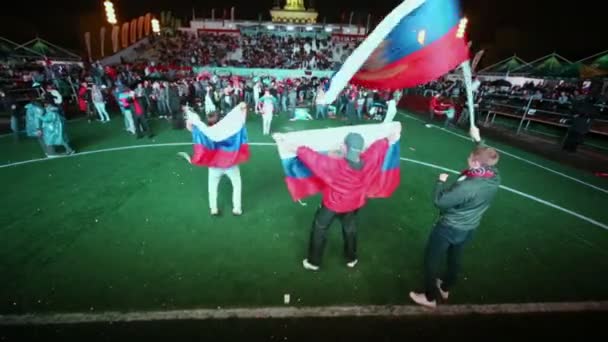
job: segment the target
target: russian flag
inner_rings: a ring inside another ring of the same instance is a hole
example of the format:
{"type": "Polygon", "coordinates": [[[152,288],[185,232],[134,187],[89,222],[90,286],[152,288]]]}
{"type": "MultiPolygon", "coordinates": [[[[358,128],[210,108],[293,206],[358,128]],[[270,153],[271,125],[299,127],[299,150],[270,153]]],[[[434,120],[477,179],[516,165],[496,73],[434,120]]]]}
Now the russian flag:
{"type": "MultiPolygon", "coordinates": [[[[328,154],[339,149],[347,134],[352,132],[361,134],[365,142],[365,150],[377,140],[387,137],[395,125],[401,126],[401,122],[392,122],[387,124],[377,124],[343,127],[328,129],[301,131],[283,134],[285,145],[307,146],[320,153],[328,154]]],[[[279,144],[278,148],[288,190],[293,200],[297,201],[321,192],[325,185],[323,181],[314,175],[308,167],[291,151],[279,144]]],[[[389,146],[388,150],[384,156],[382,165],[369,189],[367,198],[385,198],[390,197],[400,184],[400,149],[399,140],[389,146]]]]}
{"type": "Polygon", "coordinates": [[[221,168],[229,168],[248,161],[250,156],[247,131],[245,126],[246,112],[238,106],[215,125],[210,127],[199,121],[194,123],[188,122],[192,129],[193,143],[193,147],[194,153],[190,160],[192,164],[199,166],[221,168]]]}
{"type": "Polygon", "coordinates": [[[351,55],[333,78],[327,98],[328,103],[333,102],[348,82],[368,88],[394,90],[417,86],[439,78],[470,59],[469,49],[464,33],[467,21],[461,18],[457,0],[406,0],[387,16],[359,47],[351,55]]]}

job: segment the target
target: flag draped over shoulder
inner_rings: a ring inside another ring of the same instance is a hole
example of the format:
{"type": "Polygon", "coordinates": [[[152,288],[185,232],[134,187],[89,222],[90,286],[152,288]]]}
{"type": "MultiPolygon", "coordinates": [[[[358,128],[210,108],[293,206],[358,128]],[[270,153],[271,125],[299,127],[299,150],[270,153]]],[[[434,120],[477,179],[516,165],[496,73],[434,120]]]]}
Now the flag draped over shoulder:
{"type": "Polygon", "coordinates": [[[461,24],[460,11],[457,0],[405,0],[386,17],[358,48],[354,51],[331,81],[331,85],[327,95],[327,103],[333,102],[348,82],[368,88],[394,90],[417,86],[439,78],[469,59],[469,50],[464,33],[464,28],[461,24]]]}
{"type": "Polygon", "coordinates": [[[198,166],[214,167],[219,168],[229,168],[248,161],[250,155],[247,132],[245,125],[246,119],[246,113],[238,105],[220,121],[215,125],[210,127],[197,120],[188,119],[188,124],[192,126],[193,146],[194,153],[191,159],[191,163],[198,166]]]}
{"type": "MultiPolygon", "coordinates": [[[[401,122],[391,122],[393,123],[354,126],[315,130],[307,130],[283,134],[284,142],[277,145],[280,156],[288,190],[293,200],[296,201],[316,194],[322,191],[325,185],[319,178],[314,175],[311,171],[295,154],[284,147],[289,145],[306,146],[320,153],[328,153],[338,150],[343,143],[347,134],[352,132],[361,134],[365,142],[365,150],[376,141],[386,137],[396,126],[400,126],[401,122]]],[[[368,198],[383,198],[390,197],[400,183],[400,154],[399,141],[390,145],[376,179],[371,186],[367,195],[368,198]]]]}

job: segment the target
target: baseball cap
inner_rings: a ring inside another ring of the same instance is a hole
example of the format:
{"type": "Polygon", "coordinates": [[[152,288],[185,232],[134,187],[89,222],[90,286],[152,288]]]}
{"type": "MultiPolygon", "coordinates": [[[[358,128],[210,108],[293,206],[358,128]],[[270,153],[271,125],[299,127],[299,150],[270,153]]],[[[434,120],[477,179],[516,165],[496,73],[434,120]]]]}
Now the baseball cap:
{"type": "Polygon", "coordinates": [[[356,133],[349,133],[346,137],[344,141],[346,148],[346,159],[352,162],[358,163],[360,160],[360,155],[362,152],[364,145],[364,139],[360,134],[356,133]]]}

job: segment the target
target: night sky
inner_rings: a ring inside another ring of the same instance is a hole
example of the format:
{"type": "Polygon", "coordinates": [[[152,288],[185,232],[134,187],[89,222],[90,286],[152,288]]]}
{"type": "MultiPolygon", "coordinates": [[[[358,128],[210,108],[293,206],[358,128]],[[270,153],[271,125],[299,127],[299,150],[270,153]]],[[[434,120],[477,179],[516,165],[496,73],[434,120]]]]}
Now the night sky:
{"type": "MultiPolygon", "coordinates": [[[[469,34],[474,43],[473,50],[487,49],[482,64],[488,64],[515,54],[529,61],[550,53],[556,52],[572,60],[577,60],[608,49],[608,41],[603,23],[607,18],[596,2],[585,0],[572,3],[558,0],[462,0],[463,12],[470,19],[469,34]]],[[[104,17],[102,0],[47,0],[9,1],[14,8],[11,16],[6,16],[9,12],[4,2],[0,23],[0,36],[20,42],[25,42],[37,35],[59,45],[82,51],[83,22],[102,21],[104,17]]],[[[269,19],[268,10],[275,4],[272,0],[114,0],[119,20],[130,19],[151,11],[171,10],[181,18],[190,17],[194,6],[198,16],[205,14],[209,16],[210,8],[216,7],[216,16],[221,16],[222,9],[235,5],[237,18],[244,19],[257,19],[258,13],[263,13],[265,19],[269,19]]],[[[367,13],[371,12],[375,19],[387,14],[400,0],[314,0],[315,6],[320,13],[320,19],[327,17],[327,23],[338,22],[341,12],[355,11],[354,23],[364,23],[367,13]]]]}

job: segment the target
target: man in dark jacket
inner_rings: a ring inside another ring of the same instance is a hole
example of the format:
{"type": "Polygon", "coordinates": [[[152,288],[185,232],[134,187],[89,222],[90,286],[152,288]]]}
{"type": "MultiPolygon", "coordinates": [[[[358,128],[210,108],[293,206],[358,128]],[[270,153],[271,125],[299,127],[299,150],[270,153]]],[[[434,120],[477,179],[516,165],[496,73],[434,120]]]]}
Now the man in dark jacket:
{"type": "Polygon", "coordinates": [[[573,106],[574,116],[570,122],[571,126],[569,127],[568,132],[563,144],[563,149],[567,152],[573,153],[577,151],[578,146],[584,142],[584,137],[591,129],[593,117],[595,116],[597,110],[591,101],[587,101],[583,99],[575,102],[573,106]]]}
{"type": "Polygon", "coordinates": [[[426,290],[422,293],[410,292],[410,298],[419,305],[431,308],[435,308],[437,304],[437,299],[440,295],[442,299],[447,300],[450,288],[455,284],[460,268],[462,255],[466,244],[472,239],[474,231],[478,228],[483,215],[490,206],[500,186],[500,176],[496,167],[500,156],[495,149],[482,145],[478,127],[473,127],[470,132],[472,137],[478,145],[467,159],[469,168],[462,173],[456,182],[447,186],[448,174],[441,174],[435,187],[434,196],[434,204],[440,211],[440,216],[431,233],[425,250],[424,271],[424,285],[426,290]],[[447,255],[447,273],[440,279],[440,265],[447,255]]]}

